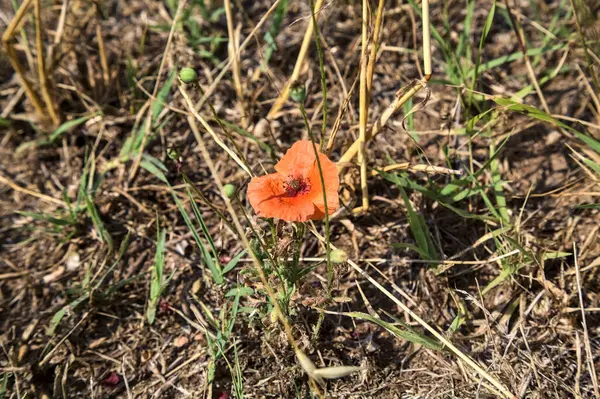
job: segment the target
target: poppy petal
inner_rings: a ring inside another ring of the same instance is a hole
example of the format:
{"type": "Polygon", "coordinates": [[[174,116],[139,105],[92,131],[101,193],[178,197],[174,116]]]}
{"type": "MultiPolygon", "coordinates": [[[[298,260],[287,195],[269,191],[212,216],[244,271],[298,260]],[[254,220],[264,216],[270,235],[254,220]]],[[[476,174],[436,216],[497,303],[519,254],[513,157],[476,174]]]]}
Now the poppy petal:
{"type": "Polygon", "coordinates": [[[278,173],[274,173],[252,179],[248,186],[247,195],[250,203],[258,215],[267,218],[276,218],[288,221],[307,221],[315,211],[315,207],[311,201],[309,195],[301,195],[290,197],[286,192],[284,188],[284,176],[278,173]]]}
{"type": "Polygon", "coordinates": [[[286,153],[275,166],[275,170],[284,176],[308,176],[313,167],[314,163],[316,159],[314,153],[313,145],[311,141],[305,140],[301,140],[293,144],[286,153]]]}
{"type": "MultiPolygon", "coordinates": [[[[323,154],[319,154],[319,158],[323,174],[323,178],[325,185],[325,193],[327,197],[328,213],[331,215],[339,206],[339,198],[338,194],[339,184],[339,179],[336,165],[323,154]]],[[[314,166],[308,178],[311,183],[311,199],[316,208],[320,211],[320,215],[315,215],[312,219],[320,219],[324,218],[325,207],[324,202],[323,193],[319,170],[317,163],[315,162],[314,166]]]]}

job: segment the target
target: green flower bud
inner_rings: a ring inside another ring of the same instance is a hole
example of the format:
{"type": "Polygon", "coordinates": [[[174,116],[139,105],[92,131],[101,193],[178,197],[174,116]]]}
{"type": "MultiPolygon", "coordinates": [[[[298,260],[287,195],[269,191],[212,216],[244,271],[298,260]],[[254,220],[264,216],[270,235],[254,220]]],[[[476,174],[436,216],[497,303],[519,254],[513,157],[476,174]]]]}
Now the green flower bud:
{"type": "Polygon", "coordinates": [[[227,184],[223,186],[223,191],[226,196],[230,199],[234,197],[236,193],[236,189],[235,185],[231,184],[227,184]]]}
{"type": "Polygon", "coordinates": [[[336,264],[338,264],[345,263],[348,259],[348,254],[344,251],[340,249],[336,249],[332,251],[331,250],[330,257],[331,261],[336,264]]]}
{"type": "Polygon", "coordinates": [[[289,93],[292,100],[297,103],[304,103],[306,96],[306,90],[304,84],[300,82],[297,81],[291,84],[289,93]]]}
{"type": "Polygon", "coordinates": [[[196,81],[198,77],[196,72],[193,68],[185,67],[180,70],[179,76],[181,80],[185,83],[192,83],[196,81]]]}
{"type": "Polygon", "coordinates": [[[167,149],[167,153],[168,157],[172,160],[177,161],[180,159],[180,151],[176,148],[172,147],[174,148],[169,148],[167,149]]]}

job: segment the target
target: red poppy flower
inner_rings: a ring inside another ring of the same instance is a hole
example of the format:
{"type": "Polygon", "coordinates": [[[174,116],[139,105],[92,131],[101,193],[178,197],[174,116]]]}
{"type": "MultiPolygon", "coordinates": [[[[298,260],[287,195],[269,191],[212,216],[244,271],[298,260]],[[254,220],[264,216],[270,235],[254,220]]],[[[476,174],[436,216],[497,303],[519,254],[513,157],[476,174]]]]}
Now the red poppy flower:
{"type": "MultiPolygon", "coordinates": [[[[279,162],[275,166],[276,173],[254,178],[249,183],[247,193],[250,203],[259,216],[270,218],[278,218],[283,220],[304,222],[310,219],[314,220],[323,219],[325,215],[324,197],[318,168],[312,142],[304,140],[294,143],[279,162]]],[[[339,206],[338,192],[339,182],[337,167],[326,155],[318,152],[324,180],[328,209],[328,213],[332,214],[339,206]]]]}

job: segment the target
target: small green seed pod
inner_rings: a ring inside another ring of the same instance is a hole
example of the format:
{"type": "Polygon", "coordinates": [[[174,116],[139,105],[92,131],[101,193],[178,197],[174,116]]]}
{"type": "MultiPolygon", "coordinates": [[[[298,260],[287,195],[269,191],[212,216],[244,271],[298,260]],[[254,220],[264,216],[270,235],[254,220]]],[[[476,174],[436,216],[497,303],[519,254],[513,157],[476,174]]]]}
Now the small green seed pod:
{"type": "Polygon", "coordinates": [[[226,196],[230,199],[231,199],[235,196],[236,192],[236,188],[235,185],[231,184],[225,184],[223,187],[223,191],[226,196]]]}
{"type": "Polygon", "coordinates": [[[331,251],[330,256],[331,261],[334,263],[338,264],[345,263],[348,259],[348,255],[345,251],[338,249],[334,249],[336,250],[331,251]]]}
{"type": "Polygon", "coordinates": [[[179,160],[181,156],[180,152],[178,148],[173,147],[167,149],[167,153],[168,157],[172,160],[177,161],[179,160]]]}
{"type": "Polygon", "coordinates": [[[198,77],[196,72],[193,68],[185,67],[180,70],[179,76],[181,80],[185,83],[192,83],[196,81],[198,77]]]}
{"type": "Polygon", "coordinates": [[[291,99],[295,102],[299,104],[304,103],[306,96],[306,92],[305,85],[301,82],[295,81],[297,82],[292,83],[290,87],[290,91],[289,91],[291,99]]]}

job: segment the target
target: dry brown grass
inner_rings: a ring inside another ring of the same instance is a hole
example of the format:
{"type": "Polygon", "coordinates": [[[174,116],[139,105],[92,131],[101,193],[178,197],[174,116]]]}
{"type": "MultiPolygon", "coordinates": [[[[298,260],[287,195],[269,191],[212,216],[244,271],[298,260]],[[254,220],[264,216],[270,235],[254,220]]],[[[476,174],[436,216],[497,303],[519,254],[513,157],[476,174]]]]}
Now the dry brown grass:
{"type": "MultiPolygon", "coordinates": [[[[473,97],[468,76],[458,86],[441,44],[433,38],[433,79],[395,114],[385,112],[399,98],[398,90],[422,79],[414,54],[420,54],[421,21],[410,4],[386,1],[377,52],[363,51],[376,59],[370,90],[367,127],[359,122],[359,89],[340,113],[361,66],[362,2],[324,2],[318,13],[328,85],[328,131],[342,114],[331,158],[338,161],[360,136],[374,135],[367,144],[369,211],[358,216],[349,211],[362,203],[359,167],[349,164],[342,176],[346,206],[331,219],[331,238],[369,278],[348,263],[335,266],[334,301],[326,301],[326,267],[322,262],[298,284],[290,303],[291,336],[317,366],[362,366],[362,372],[330,381],[320,390],[324,396],[346,398],[499,397],[502,386],[518,398],[597,398],[600,357],[600,266],[600,210],[577,206],[599,203],[600,177],[581,157],[600,163],[600,155],[566,129],[497,106],[491,98],[516,96],[526,88],[525,103],[545,110],[570,126],[600,138],[600,110],[592,76],[598,73],[598,1],[582,6],[575,0],[579,20],[570,11],[570,1],[534,2],[527,8],[508,1],[514,24],[500,3],[482,53],[482,62],[473,97]],[[458,213],[416,189],[406,189],[413,207],[423,216],[440,263],[391,244],[416,242],[405,200],[396,186],[371,172],[397,163],[409,180],[436,192],[458,177],[451,170],[475,171],[489,161],[494,148],[502,149],[478,179],[472,195],[453,204],[458,213]],[[391,322],[386,311],[427,337],[434,337],[410,316],[415,314],[460,351],[428,349],[401,339],[374,323],[339,315],[351,311],[374,313],[391,322]],[[485,62],[521,52],[521,45],[529,48],[530,55],[489,68],[485,62]],[[470,139],[463,133],[470,118],[494,107],[488,118],[477,124],[470,139]],[[328,309],[318,339],[310,339],[322,308],[328,309]],[[498,211],[505,209],[510,222],[492,215],[481,191],[498,211]],[[510,277],[489,291],[484,288],[507,269],[510,277]],[[455,332],[449,328],[462,311],[465,319],[455,332]],[[396,297],[388,297],[369,277],[396,297]]],[[[63,1],[42,1],[41,16],[46,83],[38,78],[40,49],[33,24],[25,23],[15,36],[15,51],[36,94],[54,103],[63,121],[89,116],[50,143],[43,142],[53,131],[35,108],[2,52],[0,56],[0,256],[0,398],[51,397],[112,397],[127,398],[232,397],[232,376],[224,358],[218,359],[213,383],[207,383],[211,359],[206,338],[218,334],[203,306],[218,320],[220,310],[231,308],[231,299],[223,295],[238,283],[259,290],[263,285],[246,261],[227,276],[227,286],[215,286],[166,185],[142,167],[143,157],[120,153],[129,135],[141,126],[154,126],[143,137],[144,152],[169,166],[165,173],[185,208],[192,211],[176,162],[169,160],[166,149],[179,148],[182,168],[214,208],[197,203],[222,258],[232,258],[245,244],[215,213],[228,211],[184,114],[208,92],[210,96],[197,113],[235,153],[209,105],[223,121],[242,126],[281,155],[290,144],[306,135],[301,114],[291,102],[277,103],[294,71],[307,86],[306,110],[318,130],[323,107],[318,57],[312,40],[304,62],[296,63],[311,19],[309,2],[290,2],[268,67],[259,74],[267,44],[263,38],[273,18],[262,19],[273,4],[265,1],[231,2],[232,15],[219,12],[205,20],[197,1],[189,1],[167,47],[175,11],[166,1],[93,2],[70,0],[61,23],[63,1]],[[147,325],[145,314],[156,244],[156,220],[166,232],[165,276],[171,276],[153,325],[147,325]],[[95,177],[86,185],[115,250],[111,253],[103,235],[84,208],[66,227],[34,219],[31,213],[68,219],[66,198],[74,203],[84,172],[95,177]],[[167,105],[156,116],[149,109],[172,72],[185,65],[199,72],[199,86],[174,87],[166,95],[167,105]],[[106,271],[111,271],[80,305],[69,310],[52,335],[45,332],[56,312],[79,297],[87,280],[98,281],[106,271]],[[238,52],[232,71],[211,89],[227,58],[238,52]],[[129,233],[129,247],[111,270],[118,249],[129,233]],[[194,41],[193,22],[213,41],[194,41]],[[240,42],[228,47],[227,41],[240,25],[240,42]]],[[[266,296],[255,293],[240,304],[255,311],[238,317],[234,331],[245,396],[276,398],[308,397],[315,390],[297,362],[283,330],[265,310],[266,296]]],[[[246,163],[257,176],[272,167],[273,160],[255,141],[229,129],[240,151],[238,163],[202,130],[205,142],[221,181],[238,186],[240,202],[232,201],[233,210],[249,209],[244,192],[249,174],[239,166],[246,163]]],[[[431,3],[431,25],[439,31],[452,54],[458,54],[468,9],[463,2],[431,3]]],[[[473,7],[470,42],[465,43],[474,61],[491,1],[482,1],[473,7]]],[[[310,233],[301,249],[303,258],[325,258],[319,240],[310,233]]],[[[5,28],[14,15],[10,0],[0,0],[0,26],[5,28]]],[[[377,2],[370,1],[372,20],[364,42],[373,32],[377,2]]],[[[209,14],[221,7],[221,2],[205,1],[209,14]]],[[[227,360],[234,364],[234,347],[227,347],[227,360]]],[[[281,236],[291,236],[290,226],[281,227],[281,236]]],[[[262,220],[252,216],[253,226],[265,226],[262,220]]],[[[239,218],[247,234],[249,221],[239,218]]]]}

